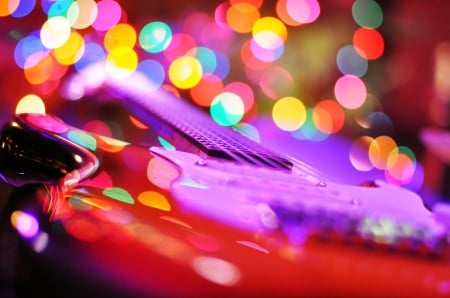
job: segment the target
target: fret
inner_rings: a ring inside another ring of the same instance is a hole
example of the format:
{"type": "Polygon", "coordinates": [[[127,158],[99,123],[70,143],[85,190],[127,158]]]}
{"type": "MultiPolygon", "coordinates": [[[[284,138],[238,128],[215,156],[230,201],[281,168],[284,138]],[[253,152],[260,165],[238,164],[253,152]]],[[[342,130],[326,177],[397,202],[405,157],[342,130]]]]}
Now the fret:
{"type": "Polygon", "coordinates": [[[115,91],[121,100],[132,112],[142,122],[153,127],[164,127],[161,132],[171,135],[176,134],[187,140],[206,156],[230,160],[240,163],[281,170],[290,171],[294,165],[290,159],[268,149],[228,127],[221,126],[214,122],[207,114],[176,96],[164,90],[147,90],[148,82],[144,83],[138,78],[134,78],[128,84],[111,80],[107,81],[107,85],[115,91]],[[157,121],[162,125],[154,125],[157,121]]]}

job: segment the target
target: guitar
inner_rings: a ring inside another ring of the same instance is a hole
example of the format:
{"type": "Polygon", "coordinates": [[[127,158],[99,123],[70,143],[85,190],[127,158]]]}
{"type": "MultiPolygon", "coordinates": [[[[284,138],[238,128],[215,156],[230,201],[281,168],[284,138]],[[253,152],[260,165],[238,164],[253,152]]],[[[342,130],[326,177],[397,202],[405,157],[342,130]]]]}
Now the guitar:
{"type": "Polygon", "coordinates": [[[448,207],[442,204],[430,211],[423,204],[419,196],[411,191],[379,181],[358,185],[339,184],[325,178],[313,168],[298,160],[264,147],[232,129],[218,125],[202,111],[169,92],[154,87],[137,73],[125,81],[105,77],[94,89],[85,84],[86,93],[116,100],[148,127],[148,144],[134,144],[78,129],[49,114],[18,114],[2,128],[0,155],[0,178],[17,189],[12,196],[8,215],[11,225],[22,239],[35,281],[29,291],[33,294],[39,291],[67,296],[93,295],[134,296],[276,296],[326,297],[380,296],[411,297],[450,296],[449,230],[448,207]]]}

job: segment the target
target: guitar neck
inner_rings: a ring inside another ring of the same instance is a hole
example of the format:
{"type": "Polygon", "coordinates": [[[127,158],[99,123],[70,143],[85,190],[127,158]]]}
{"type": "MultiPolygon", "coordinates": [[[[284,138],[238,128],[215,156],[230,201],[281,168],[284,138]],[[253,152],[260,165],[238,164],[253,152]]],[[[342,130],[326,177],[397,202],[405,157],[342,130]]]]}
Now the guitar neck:
{"type": "Polygon", "coordinates": [[[260,145],[249,138],[235,131],[229,127],[222,126],[213,121],[206,113],[187,101],[171,93],[160,88],[155,90],[149,81],[142,79],[137,75],[125,83],[114,80],[108,80],[106,84],[116,97],[120,98],[130,112],[145,124],[154,128],[164,137],[174,142],[177,149],[190,152],[199,153],[205,156],[229,160],[240,163],[286,171],[290,171],[293,166],[293,161],[286,157],[260,145]]]}

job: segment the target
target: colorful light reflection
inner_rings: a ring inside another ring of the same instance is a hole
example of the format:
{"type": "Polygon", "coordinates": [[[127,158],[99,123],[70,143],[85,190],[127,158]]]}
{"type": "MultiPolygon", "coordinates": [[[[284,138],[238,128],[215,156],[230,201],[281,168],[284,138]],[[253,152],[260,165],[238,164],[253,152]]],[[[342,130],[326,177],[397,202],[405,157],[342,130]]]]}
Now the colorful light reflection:
{"type": "Polygon", "coordinates": [[[22,211],[16,210],[18,211],[14,211],[11,215],[10,221],[13,226],[23,237],[28,238],[32,238],[38,234],[39,230],[39,224],[36,218],[32,215],[28,213],[22,211]]]}
{"type": "Polygon", "coordinates": [[[20,0],[8,0],[4,1],[1,1],[0,4],[0,17],[12,15],[18,8],[20,3],[20,0]]]}
{"type": "MultiPolygon", "coordinates": [[[[139,26],[129,23],[120,3],[115,0],[85,1],[65,0],[41,0],[39,9],[48,16],[41,27],[18,40],[14,54],[15,64],[23,70],[25,79],[44,95],[55,91],[61,80],[72,69],[80,73],[93,64],[103,63],[107,75],[124,80],[137,71],[146,75],[154,84],[154,89],[162,88],[187,90],[193,102],[210,110],[212,118],[221,125],[238,126],[245,119],[262,110],[267,111],[266,98],[275,101],[271,113],[272,118],[279,129],[292,132],[295,138],[319,141],[331,134],[340,133],[348,122],[360,121],[371,113],[367,98],[370,91],[364,78],[369,71],[371,62],[382,58],[385,48],[383,36],[378,29],[383,23],[383,10],[375,0],[355,0],[348,7],[357,28],[335,55],[336,66],[342,75],[336,78],[334,86],[334,99],[306,98],[304,102],[297,99],[304,96],[296,83],[303,66],[284,62],[292,31],[293,37],[308,24],[316,22],[322,14],[321,3],[316,0],[280,0],[275,3],[258,0],[230,0],[219,3],[211,14],[194,10],[178,23],[165,20],[142,21],[139,26]],[[240,49],[240,64],[236,63],[236,49],[240,49]],[[240,72],[238,81],[230,76],[235,74],[240,72]]],[[[37,9],[36,1],[5,0],[0,3],[0,16],[25,17],[37,9]]],[[[368,165],[387,172],[386,149],[381,149],[381,157],[375,157],[376,145],[371,146],[368,165]]],[[[77,82],[68,80],[67,89],[60,92],[70,100],[80,99],[85,94],[77,82]]],[[[377,128],[386,124],[367,118],[371,137],[375,138],[374,145],[378,143],[387,130],[377,128]]],[[[395,177],[406,181],[405,176],[393,170],[388,179],[395,177]]],[[[400,154],[399,160],[407,158],[400,154]]]]}
{"type": "Polygon", "coordinates": [[[164,51],[169,45],[172,39],[172,31],[170,27],[166,23],[157,21],[159,22],[152,22],[145,25],[141,30],[139,34],[139,42],[141,47],[146,51],[152,53],[158,53],[164,51]]]}

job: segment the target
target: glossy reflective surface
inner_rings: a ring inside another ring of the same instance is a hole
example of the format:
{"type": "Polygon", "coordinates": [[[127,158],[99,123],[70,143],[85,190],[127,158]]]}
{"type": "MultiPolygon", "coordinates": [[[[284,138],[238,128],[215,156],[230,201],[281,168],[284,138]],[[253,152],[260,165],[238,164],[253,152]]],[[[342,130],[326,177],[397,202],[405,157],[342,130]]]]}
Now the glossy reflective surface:
{"type": "MultiPolygon", "coordinates": [[[[369,293],[378,296],[387,294],[398,296],[414,293],[418,296],[446,296],[450,293],[449,282],[450,271],[446,255],[436,259],[418,252],[404,252],[400,249],[392,250],[371,241],[364,245],[364,239],[339,240],[341,234],[327,233],[311,238],[311,222],[283,225],[287,230],[276,228],[277,220],[286,220],[279,212],[272,215],[270,206],[254,208],[243,181],[227,187],[219,187],[214,177],[199,179],[187,168],[160,155],[163,151],[135,145],[79,130],[59,122],[57,126],[51,116],[22,116],[30,127],[38,129],[41,137],[57,136],[84,149],[75,152],[93,152],[101,167],[89,175],[79,175],[77,179],[61,179],[66,185],[46,183],[41,186],[19,188],[12,197],[8,215],[10,224],[27,244],[36,276],[32,289],[42,292],[71,296],[93,293],[102,296],[109,294],[191,296],[196,297],[208,295],[240,296],[245,295],[270,296],[328,295],[357,296],[369,293]],[[208,197],[211,203],[209,208],[196,208],[198,202],[208,207],[208,197]],[[216,216],[217,209],[222,209],[220,216],[216,216]]],[[[374,233],[383,227],[367,222],[367,233],[374,233]]],[[[318,216],[313,219],[320,222],[323,217],[318,216]]],[[[262,193],[253,188],[254,195],[262,193]]],[[[202,168],[209,164],[198,164],[202,168]]],[[[72,173],[75,168],[67,167],[72,173]]]]}
{"type": "Polygon", "coordinates": [[[91,172],[95,171],[98,165],[97,159],[93,154],[74,143],[68,141],[57,136],[56,133],[65,133],[69,129],[58,119],[50,116],[37,114],[25,114],[17,117],[14,121],[4,125],[0,141],[0,174],[3,179],[14,186],[18,186],[35,183],[59,183],[59,179],[67,179],[75,174],[79,174],[86,175],[91,172]],[[43,130],[48,133],[39,133],[43,130]]]}

